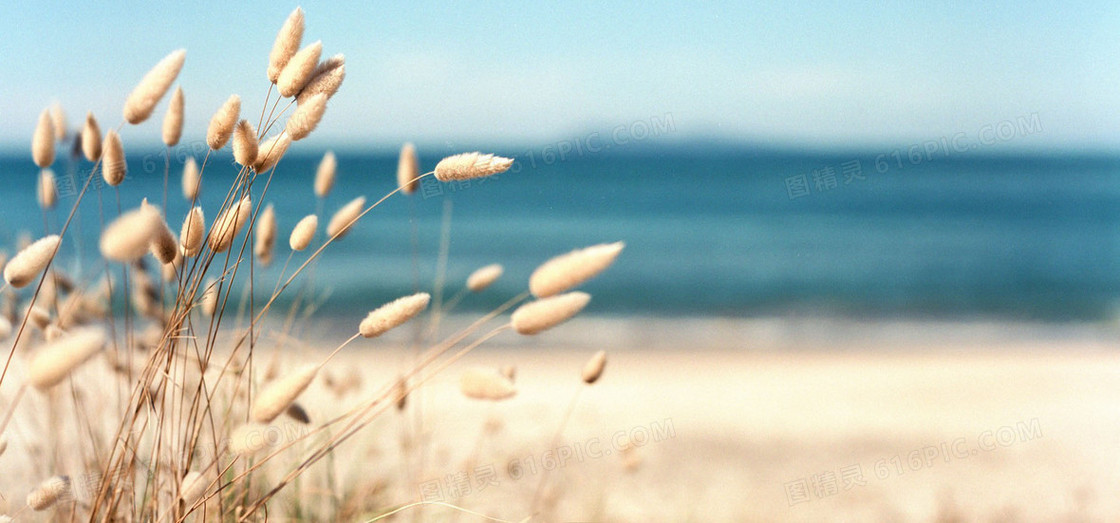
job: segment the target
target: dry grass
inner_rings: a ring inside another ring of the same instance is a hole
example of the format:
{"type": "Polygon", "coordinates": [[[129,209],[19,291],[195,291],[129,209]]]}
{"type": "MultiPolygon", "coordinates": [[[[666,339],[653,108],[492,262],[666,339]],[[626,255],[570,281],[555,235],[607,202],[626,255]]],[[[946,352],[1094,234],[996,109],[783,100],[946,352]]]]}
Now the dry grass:
{"type": "MultiPolygon", "coordinates": [[[[0,333],[11,345],[0,380],[0,397],[6,398],[0,437],[17,432],[27,467],[46,481],[25,480],[28,507],[11,514],[19,519],[35,517],[23,510],[46,511],[52,519],[174,522],[198,518],[243,521],[280,517],[314,520],[370,518],[408,510],[423,514],[411,485],[428,472],[425,434],[441,420],[424,416],[424,388],[438,382],[448,368],[503,332],[539,333],[573,317],[588,303],[589,294],[574,292],[532,302],[489,331],[483,329],[529,297],[527,290],[444,338],[436,337],[438,310],[427,316],[430,294],[418,291],[375,309],[329,355],[305,361],[307,352],[280,349],[301,343],[295,334],[311,323],[316,289],[310,279],[317,258],[330,255],[330,246],[389,197],[412,194],[426,175],[445,181],[487,176],[508,170],[513,159],[475,152],[444,158],[432,172],[420,173],[418,151],[409,143],[402,150],[395,189],[369,204],[364,197],[353,198],[332,216],[323,239],[316,239],[317,215],[306,216],[290,231],[288,261],[305,249],[291,272],[286,262],[277,282],[260,282],[253,268],[273,261],[280,224],[268,193],[272,176],[292,144],[314,132],[345,78],[345,58],[338,54],[320,62],[322,42],[301,47],[305,15],[297,8],[282,26],[268,60],[269,82],[259,115],[242,115],[242,97],[230,95],[211,118],[205,138],[212,152],[233,141],[233,176],[211,171],[230,167],[207,157],[184,162],[180,187],[190,209],[184,216],[164,216],[172,154],[166,151],[162,207],[124,199],[116,187],[128,181],[121,125],[103,135],[92,113],[87,114],[79,141],[89,167],[67,216],[51,235],[25,246],[3,269],[8,287],[0,333]],[[410,321],[429,323],[429,330],[419,327],[413,359],[382,383],[364,385],[353,367],[331,362],[357,339],[393,337],[390,331],[410,321]],[[408,416],[417,423],[398,437],[406,461],[396,474],[381,476],[381,483],[339,476],[338,456],[394,421],[394,416],[408,416]],[[78,260],[65,241],[76,225],[99,228],[99,260],[78,260]],[[199,204],[202,179],[223,180],[225,196],[217,207],[199,204]],[[281,295],[296,293],[290,311],[272,311],[281,295]],[[98,223],[82,224],[81,207],[96,207],[98,223]],[[273,290],[264,302],[245,298],[261,288],[273,290]],[[178,239],[168,225],[168,219],[183,221],[178,239]],[[206,231],[204,210],[216,219],[206,231]],[[99,175],[113,190],[92,182],[99,175]],[[395,499],[386,497],[391,482],[395,499]]],[[[160,134],[167,148],[182,141],[185,100],[181,86],[167,97],[185,62],[185,50],[170,52],[140,80],[123,105],[124,122],[140,125],[168,98],[160,134]]],[[[69,138],[65,115],[59,104],[43,113],[32,135],[32,161],[44,170],[54,162],[56,143],[69,138]]],[[[461,392],[473,398],[508,399],[514,394],[512,370],[464,373],[461,392]]],[[[337,159],[328,151],[316,174],[313,189],[320,205],[334,185],[337,159]]],[[[37,190],[48,231],[58,199],[52,172],[43,170],[37,190]]],[[[501,265],[482,267],[463,284],[463,292],[484,292],[503,274],[501,265]]]]}

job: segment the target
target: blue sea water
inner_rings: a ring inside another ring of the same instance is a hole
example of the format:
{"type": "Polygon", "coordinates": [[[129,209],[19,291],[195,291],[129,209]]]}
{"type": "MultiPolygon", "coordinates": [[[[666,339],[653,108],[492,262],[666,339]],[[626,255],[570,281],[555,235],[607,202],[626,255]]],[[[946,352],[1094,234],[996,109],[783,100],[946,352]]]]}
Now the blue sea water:
{"type": "MultiPolygon", "coordinates": [[[[514,170],[489,180],[450,185],[431,182],[413,197],[393,196],[329,249],[315,269],[315,286],[331,294],[322,309],[328,312],[365,310],[412,290],[417,272],[423,289],[432,288],[445,201],[452,201],[447,294],[453,294],[474,268],[498,261],[507,271],[492,291],[462,301],[462,310],[483,310],[524,289],[533,267],[551,256],[588,244],[624,240],[628,246],[614,267],[584,288],[594,296],[591,310],[605,315],[744,316],[801,313],[882,317],[993,318],[1048,321],[1099,320],[1115,315],[1120,294],[1120,157],[1081,155],[972,156],[911,160],[868,153],[806,154],[748,149],[662,150],[653,147],[627,153],[606,151],[550,160],[514,149],[495,152],[521,157],[514,170]],[[419,264],[414,272],[413,231],[419,264]]],[[[327,216],[351,198],[362,194],[372,201],[395,187],[395,154],[339,152],[339,181],[325,202],[316,202],[311,186],[319,155],[291,153],[280,165],[263,200],[276,205],[281,229],[278,257],[270,268],[255,270],[257,281],[274,282],[287,255],[286,236],[299,217],[322,208],[327,216]]],[[[33,198],[37,170],[25,154],[1,157],[0,242],[11,251],[21,230],[40,236],[45,224],[33,198]]],[[[124,208],[135,207],[143,196],[162,201],[163,158],[156,153],[130,157],[130,177],[120,188],[124,208]]],[[[95,254],[98,226],[97,191],[87,195],[63,255],[72,258],[79,242],[87,261],[95,254]]],[[[211,158],[203,181],[203,204],[211,221],[236,170],[227,154],[211,158]]],[[[178,187],[181,165],[172,165],[168,208],[175,231],[187,207],[178,187]]],[[[75,198],[71,187],[61,181],[61,199],[49,222],[56,231],[75,198]]],[[[110,216],[116,213],[116,194],[106,187],[99,194],[110,216]]],[[[426,155],[421,148],[422,166],[430,169],[445,151],[426,155]]],[[[60,180],[66,179],[66,160],[53,166],[60,180]]],[[[88,172],[89,164],[79,162],[77,173],[88,172]]],[[[86,261],[86,273],[101,269],[86,261]]]]}

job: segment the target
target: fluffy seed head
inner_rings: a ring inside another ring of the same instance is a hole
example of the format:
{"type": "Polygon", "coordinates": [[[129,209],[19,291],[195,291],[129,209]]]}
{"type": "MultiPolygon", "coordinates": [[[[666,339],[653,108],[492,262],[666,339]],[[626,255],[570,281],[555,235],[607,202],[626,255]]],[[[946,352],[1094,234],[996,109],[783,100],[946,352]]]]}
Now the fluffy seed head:
{"type": "Polygon", "coordinates": [[[267,71],[267,76],[270,82],[276,84],[281,72],[299,48],[304,30],[304,15],[302,9],[298,7],[293,10],[285,21],[278,33],[269,56],[269,63],[267,71]]]}
{"type": "Polygon", "coordinates": [[[204,231],[204,217],[202,208],[196,205],[187,215],[185,219],[181,230],[180,239],[182,254],[186,256],[195,256],[201,249],[204,231]]]}
{"type": "Polygon", "coordinates": [[[399,157],[397,173],[397,182],[403,194],[413,194],[419,187],[419,163],[414,145],[411,143],[407,143],[402,146],[399,157]]]}
{"type": "Polygon", "coordinates": [[[297,370],[270,383],[258,393],[251,408],[250,417],[254,422],[267,423],[284,413],[295,400],[310,384],[316,376],[319,369],[319,365],[306,365],[297,370]]]}
{"type": "Polygon", "coordinates": [[[4,268],[3,275],[6,282],[14,288],[21,288],[29,284],[49,263],[60,243],[60,237],[56,235],[50,235],[36,241],[23,249],[12,258],[4,268]]]}
{"type": "Polygon", "coordinates": [[[327,151],[324,155],[318,166],[314,183],[314,191],[317,197],[322,198],[326,197],[334,186],[337,167],[337,160],[333,151],[327,151]]]}
{"type": "Polygon", "coordinates": [[[337,211],[332,217],[327,226],[326,233],[331,237],[341,238],[351,229],[355,221],[361,213],[364,207],[366,200],[363,195],[352,200],[337,211]]]}
{"type": "Polygon", "coordinates": [[[316,41],[295,53],[281,71],[276,83],[280,95],[284,97],[292,97],[300,93],[310,80],[318,64],[322,50],[322,45],[320,41],[316,41]]]}
{"type": "Polygon", "coordinates": [[[237,428],[231,434],[229,442],[229,448],[232,453],[245,456],[253,454],[265,449],[273,443],[270,439],[270,428],[268,425],[256,423],[248,423],[237,428]]]}
{"type": "Polygon", "coordinates": [[[117,186],[123,181],[127,173],[127,166],[122,142],[118,133],[114,130],[109,130],[105,137],[102,149],[103,156],[101,169],[103,178],[110,186],[117,186]]]}
{"type": "Polygon", "coordinates": [[[177,258],[179,254],[179,243],[172,232],[164,219],[160,217],[154,234],[149,247],[152,254],[159,260],[161,264],[172,264],[177,258]]]}
{"type": "Polygon", "coordinates": [[[178,144],[181,138],[183,125],[184,97],[181,87],[178,87],[173,93],[163,122],[162,135],[163,142],[170,148],[178,144]]]}
{"type": "Polygon", "coordinates": [[[52,123],[55,139],[58,141],[62,141],[67,138],[68,132],[68,126],[67,117],[61,103],[55,101],[50,108],[52,123]]]}
{"type": "Polygon", "coordinates": [[[47,168],[53,163],[55,155],[55,136],[53,128],[53,124],[49,109],[44,109],[41,113],[32,138],[32,156],[35,164],[41,168],[47,168]]]}
{"type": "Polygon", "coordinates": [[[53,208],[57,201],[57,191],[54,173],[49,169],[43,169],[40,174],[39,181],[37,185],[37,194],[39,205],[44,209],[49,209],[53,208]]]}
{"type": "Polygon", "coordinates": [[[164,225],[158,212],[152,206],[141,206],[140,208],[124,213],[107,226],[102,232],[100,242],[100,250],[103,256],[109,260],[123,262],[132,262],[142,257],[149,249],[149,245],[164,225]]]}
{"type": "Polygon", "coordinates": [[[28,495],[26,499],[27,506],[36,511],[42,511],[49,508],[70,491],[70,480],[68,476],[54,476],[42,482],[33,490],[28,495]]]}
{"type": "Polygon", "coordinates": [[[484,177],[503,172],[509,169],[513,162],[513,159],[496,156],[492,154],[484,154],[477,152],[472,152],[446,157],[438,163],[435,169],[435,177],[439,180],[444,182],[458,180],[463,180],[484,177]]]}
{"type": "Polygon", "coordinates": [[[460,378],[460,389],[464,396],[471,398],[496,401],[512,397],[517,391],[512,381],[495,369],[485,368],[471,368],[464,371],[460,378]]]}
{"type": "Polygon", "coordinates": [[[29,366],[28,382],[38,390],[44,391],[59,383],[75,369],[103,349],[107,340],[104,330],[99,327],[83,327],[72,331],[67,335],[40,348],[29,366]]]}
{"type": "Polygon", "coordinates": [[[233,148],[234,158],[236,162],[243,166],[252,167],[258,155],[258,144],[255,130],[247,120],[241,119],[234,132],[233,139],[233,148]]]}
{"type": "Polygon", "coordinates": [[[180,491],[180,499],[189,507],[195,503],[203,494],[208,482],[204,480],[202,474],[196,471],[192,471],[187,474],[181,482],[180,491]]]}
{"type": "Polygon", "coordinates": [[[471,274],[468,278],[466,284],[469,290],[473,292],[480,292],[488,287],[498,279],[502,275],[504,270],[502,265],[498,264],[491,264],[478,269],[471,274]]]}
{"type": "Polygon", "coordinates": [[[229,140],[239,116],[241,103],[239,96],[235,94],[229,97],[213,116],[209,124],[207,134],[207,143],[212,150],[220,150],[229,140]]]}
{"type": "Polygon", "coordinates": [[[218,303],[219,293],[218,284],[216,280],[209,280],[201,298],[201,302],[203,313],[207,316],[213,316],[216,310],[218,303]]]}
{"type": "Polygon", "coordinates": [[[624,247],[624,242],[606,243],[575,250],[553,258],[538,267],[530,276],[529,287],[532,294],[539,298],[552,296],[575,287],[598,275],[612,264],[624,247]]]}
{"type": "Polygon", "coordinates": [[[589,359],[583,368],[581,374],[581,379],[588,384],[594,384],[600,377],[604,369],[606,362],[606,351],[600,350],[589,359]]]}
{"type": "Polygon", "coordinates": [[[298,222],[294,228],[290,236],[289,245],[293,251],[302,251],[309,245],[315,234],[317,228],[318,220],[316,215],[312,214],[305,217],[298,222]]]}
{"type": "Polygon", "coordinates": [[[423,292],[397,299],[372,311],[362,321],[359,326],[359,331],[362,336],[368,338],[374,338],[406,322],[421,312],[428,306],[430,299],[430,294],[423,292]]]}
{"type": "Polygon", "coordinates": [[[226,251],[232,245],[233,241],[250,217],[252,205],[249,196],[245,196],[238,202],[229,208],[218,217],[212,225],[208,240],[209,245],[212,251],[219,253],[226,251]]]}
{"type": "Polygon", "coordinates": [[[101,156],[102,146],[102,140],[100,127],[91,111],[87,116],[81,135],[83,153],[86,159],[91,162],[95,162],[99,160],[101,156]]]}
{"type": "Polygon", "coordinates": [[[338,91],[345,77],[345,58],[342,54],[338,54],[320,63],[312,74],[311,79],[297,97],[297,104],[303,104],[311,97],[319,94],[325,94],[330,98],[338,91]]]}
{"type": "Polygon", "coordinates": [[[254,253],[262,265],[267,266],[271,263],[276,237],[276,230],[277,226],[275,213],[273,205],[270,202],[257,218],[255,230],[255,238],[254,253]]]}
{"type": "Polygon", "coordinates": [[[521,306],[511,315],[511,324],[518,333],[525,335],[534,335],[561,324],[574,316],[584,308],[590,299],[590,295],[577,291],[532,301],[521,306]]]}
{"type": "Polygon", "coordinates": [[[181,184],[184,198],[189,201],[193,201],[197,199],[200,187],[201,177],[198,165],[193,157],[188,157],[184,165],[181,184]]]}
{"type": "Polygon", "coordinates": [[[286,132],[294,142],[306,137],[315,129],[325,113],[326,105],[329,98],[327,94],[321,93],[310,97],[304,103],[300,104],[288,120],[286,124],[286,132]]]}
{"type": "MultiPolygon", "coordinates": [[[[11,334],[13,328],[11,323],[9,319],[4,316],[0,316],[0,340],[6,340],[11,334]]],[[[1,450],[0,454],[2,454],[1,450]]]]}
{"type": "Polygon", "coordinates": [[[123,112],[125,119],[131,124],[138,124],[144,121],[150,116],[158,102],[165,94],[180,72],[185,59],[185,50],[181,49],[169,54],[153,67],[141,80],[127,98],[123,112]]]}
{"type": "Polygon", "coordinates": [[[291,144],[292,140],[290,136],[286,133],[282,133],[271,138],[260,144],[256,161],[253,169],[258,173],[263,173],[276,166],[291,144]]]}

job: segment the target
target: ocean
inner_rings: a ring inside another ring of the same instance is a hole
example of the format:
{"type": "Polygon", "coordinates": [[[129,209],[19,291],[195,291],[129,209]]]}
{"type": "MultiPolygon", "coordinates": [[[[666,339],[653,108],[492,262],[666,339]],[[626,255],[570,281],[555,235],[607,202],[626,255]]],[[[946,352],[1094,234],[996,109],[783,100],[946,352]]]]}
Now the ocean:
{"type": "MultiPolygon", "coordinates": [[[[964,155],[936,158],[866,152],[809,154],[763,149],[646,147],[639,150],[583,152],[563,157],[513,148],[493,152],[519,158],[515,168],[494,178],[459,184],[426,183],[412,196],[394,196],[359,223],[349,235],[329,248],[314,270],[314,287],[328,295],[321,312],[355,316],[399,295],[433,287],[445,206],[451,211],[446,295],[454,294],[475,267],[502,262],[507,272],[490,291],[462,300],[459,311],[483,311],[522,291],[533,268],[550,257],[580,246],[622,240],[628,245],[614,267],[583,288],[594,296],[588,311],[607,316],[742,317],[804,314],[878,318],[997,319],[1054,322],[1107,320],[1117,314],[1120,297],[1120,157],[1097,155],[964,155]]],[[[323,203],[314,198],[311,185],[320,155],[294,151],[281,162],[264,199],[277,207],[281,239],[272,267],[254,270],[262,293],[272,288],[287,255],[287,234],[300,217],[323,208],[323,219],[358,194],[372,201],[394,188],[396,156],[383,152],[339,152],[338,183],[323,203]]],[[[45,224],[33,197],[37,170],[27,155],[0,156],[0,171],[7,185],[0,195],[0,240],[10,253],[21,230],[40,236],[45,224]]],[[[99,225],[96,190],[87,196],[63,255],[72,260],[62,267],[92,274],[99,225]],[[73,252],[80,247],[85,263],[79,268],[73,252]]],[[[119,190],[124,208],[135,207],[143,196],[162,201],[163,153],[130,156],[129,177],[119,190]]],[[[202,202],[210,222],[236,171],[228,154],[212,157],[204,177],[202,202]]],[[[61,202],[48,221],[56,231],[75,198],[64,159],[53,166],[60,181],[61,202]]],[[[179,189],[180,157],[171,168],[168,203],[171,226],[177,232],[187,207],[179,189]]],[[[100,188],[108,217],[116,214],[116,196],[111,188],[100,188]]],[[[420,148],[422,167],[429,170],[445,151],[431,154],[420,148]]],[[[75,170],[88,173],[89,164],[79,161],[75,170]]],[[[295,255],[293,268],[307,252],[295,255]]]]}

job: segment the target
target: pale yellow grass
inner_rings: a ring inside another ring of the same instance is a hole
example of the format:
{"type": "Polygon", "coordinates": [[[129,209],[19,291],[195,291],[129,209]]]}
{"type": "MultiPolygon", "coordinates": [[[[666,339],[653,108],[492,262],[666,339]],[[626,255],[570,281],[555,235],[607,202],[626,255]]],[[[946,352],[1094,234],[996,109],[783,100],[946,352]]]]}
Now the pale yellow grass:
{"type": "MultiPolygon", "coordinates": [[[[809,322],[817,331],[786,321],[660,321],[656,324],[579,317],[543,339],[505,334],[433,380],[408,403],[424,405],[428,449],[424,474],[415,476],[402,464],[420,461],[401,448],[411,420],[391,409],[304,479],[303,501],[311,507],[327,506],[320,487],[330,469],[346,500],[364,491],[371,506],[354,514],[368,520],[377,509],[418,500],[421,484],[465,471],[473,480],[476,468],[494,467],[497,485],[444,501],[513,522],[525,518],[540,476],[528,471],[517,481],[509,476],[510,461],[542,463],[571,393],[585,387],[559,443],[570,448],[595,442],[611,455],[570,461],[550,474],[542,506],[557,521],[931,521],[953,519],[999,521],[1110,520],[1120,515],[1120,454],[1114,450],[1120,423],[1114,402],[1120,375],[1108,330],[986,325],[865,324],[809,322]],[[907,463],[908,453],[962,438],[971,451],[985,432],[1036,422],[1037,436],[946,463],[940,457],[914,471],[907,463]],[[459,374],[467,367],[499,367],[516,364],[518,395],[497,404],[464,398],[459,389],[459,374]],[[798,480],[859,464],[867,484],[790,506],[785,486],[798,480]],[[580,371],[593,345],[608,347],[610,364],[592,388],[581,384],[580,371]],[[663,436],[625,453],[614,438],[658,431],[663,436]],[[888,478],[876,479],[875,463],[887,459],[892,470],[888,478]],[[889,460],[898,455],[906,469],[898,475],[889,460]]],[[[413,362],[406,332],[393,332],[373,340],[359,340],[340,353],[323,372],[338,383],[359,372],[361,386],[339,397],[329,390],[322,375],[299,399],[316,424],[390,384],[413,362]]],[[[13,422],[12,447],[4,457],[11,473],[0,479],[0,490],[9,499],[20,499],[28,485],[16,478],[75,472],[72,458],[49,472],[22,450],[45,421],[31,408],[13,422]]],[[[337,344],[327,327],[305,338],[322,340],[320,347],[288,347],[279,357],[285,368],[319,360],[337,344]]],[[[82,385],[108,379],[109,366],[96,360],[79,370],[82,385]]],[[[452,518],[450,508],[425,507],[421,521],[444,521],[452,518]]],[[[281,474],[268,468],[259,481],[267,482],[281,474]]]]}

